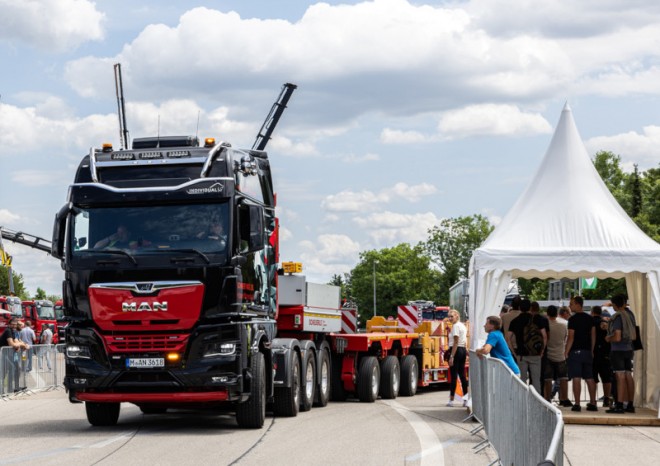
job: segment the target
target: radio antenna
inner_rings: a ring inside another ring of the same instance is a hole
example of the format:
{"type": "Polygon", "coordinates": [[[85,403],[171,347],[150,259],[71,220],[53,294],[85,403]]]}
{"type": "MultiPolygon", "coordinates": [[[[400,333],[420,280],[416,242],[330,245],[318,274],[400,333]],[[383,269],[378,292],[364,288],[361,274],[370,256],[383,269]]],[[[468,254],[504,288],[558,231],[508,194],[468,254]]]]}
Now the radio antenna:
{"type": "Polygon", "coordinates": [[[199,128],[200,116],[200,110],[198,110],[197,121],[197,125],[196,129],[195,138],[198,139],[199,128]]]}

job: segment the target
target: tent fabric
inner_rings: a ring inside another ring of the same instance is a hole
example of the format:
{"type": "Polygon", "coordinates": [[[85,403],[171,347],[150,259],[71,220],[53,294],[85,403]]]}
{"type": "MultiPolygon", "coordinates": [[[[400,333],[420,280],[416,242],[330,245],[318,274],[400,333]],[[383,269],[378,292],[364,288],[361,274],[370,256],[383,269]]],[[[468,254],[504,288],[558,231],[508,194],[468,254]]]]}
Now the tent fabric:
{"type": "MultiPolygon", "coordinates": [[[[654,347],[660,334],[660,245],[644,233],[629,217],[609,191],[597,172],[579,135],[568,103],[564,108],[546,154],[529,185],[501,222],[471,258],[469,307],[474,321],[471,342],[472,348],[482,344],[486,336],[481,326],[488,315],[497,315],[505,297],[499,291],[507,278],[577,278],[581,277],[626,278],[630,304],[641,324],[644,320],[655,329],[645,328],[644,335],[654,347]],[[650,313],[654,319],[646,319],[650,313]]],[[[637,389],[638,395],[644,399],[645,404],[657,403],[660,396],[660,357],[646,350],[642,357],[643,369],[636,371],[636,378],[648,372],[646,379],[637,389]]]]}

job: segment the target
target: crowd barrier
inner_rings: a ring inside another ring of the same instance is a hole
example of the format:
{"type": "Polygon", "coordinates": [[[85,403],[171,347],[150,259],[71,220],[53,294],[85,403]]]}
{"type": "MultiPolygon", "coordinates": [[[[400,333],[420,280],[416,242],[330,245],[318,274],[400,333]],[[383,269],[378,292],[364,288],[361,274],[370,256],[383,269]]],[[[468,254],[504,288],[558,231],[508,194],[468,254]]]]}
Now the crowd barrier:
{"type": "Polygon", "coordinates": [[[0,347],[0,396],[4,398],[17,393],[57,388],[61,386],[63,381],[65,368],[64,357],[64,345],[33,345],[30,350],[16,351],[10,347],[0,347]]]}
{"type": "Polygon", "coordinates": [[[473,415],[481,424],[487,436],[487,441],[497,452],[500,464],[507,466],[550,465],[563,466],[563,431],[564,425],[561,412],[540,396],[533,387],[527,385],[517,376],[499,359],[488,357],[479,359],[474,351],[470,351],[470,387],[473,415]]]}

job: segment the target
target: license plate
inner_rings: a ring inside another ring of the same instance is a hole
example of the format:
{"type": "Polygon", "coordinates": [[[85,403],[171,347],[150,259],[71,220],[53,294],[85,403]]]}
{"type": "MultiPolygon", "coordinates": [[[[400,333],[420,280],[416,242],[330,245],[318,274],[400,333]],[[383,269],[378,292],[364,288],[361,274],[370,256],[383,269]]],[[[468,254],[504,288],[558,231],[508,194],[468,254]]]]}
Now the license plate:
{"type": "Polygon", "coordinates": [[[160,368],[164,367],[165,363],[164,358],[126,358],[126,368],[160,368]]]}

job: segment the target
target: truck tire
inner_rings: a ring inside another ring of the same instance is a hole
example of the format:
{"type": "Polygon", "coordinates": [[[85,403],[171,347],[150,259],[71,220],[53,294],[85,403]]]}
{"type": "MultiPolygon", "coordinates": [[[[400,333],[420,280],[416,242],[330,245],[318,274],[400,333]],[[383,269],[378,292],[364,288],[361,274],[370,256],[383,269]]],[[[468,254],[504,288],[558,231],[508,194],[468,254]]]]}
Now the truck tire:
{"type": "Polygon", "coordinates": [[[342,357],[338,356],[333,358],[331,368],[330,391],[330,399],[333,401],[339,401],[341,402],[346,401],[348,395],[346,391],[341,377],[342,373],[342,357]]]}
{"type": "Polygon", "coordinates": [[[360,362],[357,388],[359,400],[363,402],[375,402],[378,397],[380,382],[380,367],[377,358],[374,356],[365,356],[360,362]]]}
{"type": "Polygon", "coordinates": [[[300,412],[305,412],[310,411],[314,401],[316,385],[316,367],[314,353],[308,349],[305,353],[302,368],[300,406],[300,412]]]}
{"type": "Polygon", "coordinates": [[[415,356],[411,355],[407,355],[402,359],[401,366],[401,381],[400,396],[414,396],[416,393],[419,379],[418,362],[415,356]]]}
{"type": "Polygon", "coordinates": [[[314,406],[321,407],[326,406],[330,398],[330,359],[327,350],[320,350],[318,354],[319,377],[314,406]]]}
{"type": "Polygon", "coordinates": [[[300,360],[297,352],[292,351],[291,376],[289,387],[275,387],[273,407],[273,411],[276,416],[295,417],[299,413],[300,393],[300,360]]]}
{"type": "Polygon", "coordinates": [[[107,403],[85,402],[86,413],[88,421],[92,426],[113,426],[117,424],[120,410],[120,403],[107,403]]]}
{"type": "Polygon", "coordinates": [[[250,382],[250,396],[248,400],[237,405],[236,416],[237,422],[240,427],[247,428],[261,428],[265,420],[266,398],[266,372],[264,355],[260,352],[252,355],[251,362],[251,374],[252,378],[250,382]]]}
{"type": "Polygon", "coordinates": [[[395,399],[399,393],[400,385],[400,367],[398,358],[395,356],[387,356],[381,363],[380,396],[384,399],[395,399]]]}

